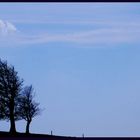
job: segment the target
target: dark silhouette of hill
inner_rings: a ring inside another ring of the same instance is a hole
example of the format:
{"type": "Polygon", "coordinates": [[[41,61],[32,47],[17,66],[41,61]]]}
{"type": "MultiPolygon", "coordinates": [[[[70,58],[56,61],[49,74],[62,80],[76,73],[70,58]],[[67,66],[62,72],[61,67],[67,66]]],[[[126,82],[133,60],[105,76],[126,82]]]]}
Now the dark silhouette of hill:
{"type": "Polygon", "coordinates": [[[29,137],[34,138],[47,138],[47,140],[50,140],[48,139],[53,140],[60,140],[58,139],[65,140],[66,139],[67,140],[72,139],[70,140],[75,139],[79,138],[78,137],[74,137],[60,136],[51,135],[45,134],[37,134],[31,133],[29,134],[17,132],[13,135],[11,133],[3,131],[0,131],[0,139],[5,137],[6,138],[10,137],[17,138],[31,138],[29,137]]]}
{"type": "Polygon", "coordinates": [[[140,137],[76,137],[64,136],[59,136],[44,134],[38,134],[30,133],[32,134],[21,133],[17,132],[17,133],[13,135],[8,132],[0,131],[0,139],[5,139],[20,140],[18,139],[23,140],[32,140],[30,139],[39,140],[41,139],[46,140],[93,140],[91,139],[95,140],[104,139],[108,140],[108,139],[110,140],[115,139],[113,140],[120,139],[127,139],[129,138],[129,139],[133,138],[131,139],[136,139],[136,138],[140,139],[140,137]]]}

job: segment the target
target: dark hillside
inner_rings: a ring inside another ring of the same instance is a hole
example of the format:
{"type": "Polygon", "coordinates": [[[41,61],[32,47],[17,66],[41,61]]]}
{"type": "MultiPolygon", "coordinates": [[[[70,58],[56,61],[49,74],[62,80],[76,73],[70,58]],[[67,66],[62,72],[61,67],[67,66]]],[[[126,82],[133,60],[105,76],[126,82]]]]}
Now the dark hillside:
{"type": "Polygon", "coordinates": [[[44,134],[28,134],[28,135],[24,133],[19,133],[19,132],[14,135],[12,135],[8,132],[6,132],[0,131],[0,140],[2,139],[3,140],[3,139],[8,140],[8,139],[13,140],[33,140],[31,139],[36,140],[41,140],[39,139],[46,140],[93,140],[91,139],[95,140],[104,139],[108,140],[108,139],[110,140],[115,139],[113,140],[126,139],[140,139],[140,137],[83,137],[85,138],[81,137],[73,137],[59,136],[44,134]]]}
{"type": "Polygon", "coordinates": [[[70,140],[68,139],[72,140],[75,139],[73,140],[77,139],[81,139],[77,137],[71,137],[59,136],[44,134],[36,134],[32,133],[28,134],[22,133],[17,132],[16,134],[12,135],[8,132],[0,131],[0,139],[3,138],[19,138],[17,139],[21,138],[19,139],[24,138],[43,138],[44,140],[44,138],[48,140],[70,140]]]}

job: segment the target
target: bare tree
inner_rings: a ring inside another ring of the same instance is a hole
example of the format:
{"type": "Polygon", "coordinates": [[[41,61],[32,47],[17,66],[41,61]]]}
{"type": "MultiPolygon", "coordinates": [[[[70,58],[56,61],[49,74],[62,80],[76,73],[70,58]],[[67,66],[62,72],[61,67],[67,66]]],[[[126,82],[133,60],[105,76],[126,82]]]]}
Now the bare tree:
{"type": "Polygon", "coordinates": [[[15,121],[15,120],[19,120],[20,118],[18,114],[18,102],[20,94],[20,93],[22,86],[23,80],[19,78],[18,73],[17,73],[12,65],[8,65],[7,62],[8,61],[2,61],[0,58],[0,119],[5,120],[10,120],[10,131],[11,133],[15,133],[16,132],[15,121]]]}
{"type": "Polygon", "coordinates": [[[34,95],[34,90],[31,84],[30,86],[26,86],[22,92],[22,97],[20,99],[20,117],[26,121],[27,121],[26,129],[26,133],[29,134],[29,130],[30,124],[32,120],[35,116],[39,115],[41,110],[40,109],[38,106],[39,106],[39,103],[37,103],[34,101],[34,97],[35,93],[34,95]]]}

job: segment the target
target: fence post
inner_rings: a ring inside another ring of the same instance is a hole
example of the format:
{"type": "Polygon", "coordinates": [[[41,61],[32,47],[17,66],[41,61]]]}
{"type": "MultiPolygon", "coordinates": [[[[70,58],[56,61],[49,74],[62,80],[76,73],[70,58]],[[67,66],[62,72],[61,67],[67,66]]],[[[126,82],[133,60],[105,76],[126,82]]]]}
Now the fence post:
{"type": "Polygon", "coordinates": [[[84,132],[82,135],[83,139],[84,137],[84,132]]]}
{"type": "Polygon", "coordinates": [[[51,131],[51,135],[53,135],[52,129],[51,131]]]}

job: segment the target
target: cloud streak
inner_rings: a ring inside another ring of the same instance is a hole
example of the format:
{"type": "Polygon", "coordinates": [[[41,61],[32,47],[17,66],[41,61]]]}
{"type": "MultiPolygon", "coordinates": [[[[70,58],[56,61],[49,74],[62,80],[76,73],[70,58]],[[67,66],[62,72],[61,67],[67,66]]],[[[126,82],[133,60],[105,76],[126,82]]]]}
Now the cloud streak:
{"type": "Polygon", "coordinates": [[[106,29],[99,29],[87,31],[63,34],[50,34],[37,36],[31,37],[25,37],[25,43],[39,43],[56,42],[63,42],[72,43],[87,44],[91,44],[104,45],[109,44],[111,45],[115,43],[115,44],[124,43],[129,43],[140,42],[139,39],[140,34],[140,30],[132,28],[127,29],[121,28],[120,29],[114,28],[108,28],[106,29]]]}
{"type": "Polygon", "coordinates": [[[0,20],[0,35],[2,36],[7,35],[11,33],[15,33],[17,30],[15,26],[11,23],[7,21],[0,20]]]}
{"type": "Polygon", "coordinates": [[[13,20],[9,20],[13,22],[13,23],[20,24],[33,24],[31,25],[38,24],[47,24],[45,25],[49,24],[60,25],[58,24],[65,25],[88,25],[92,26],[90,25],[96,26],[94,25],[103,26],[117,27],[121,26],[119,27],[125,26],[123,27],[130,26],[135,26],[140,27],[140,20],[130,21],[128,21],[124,20],[126,21],[111,20],[107,19],[109,20],[103,20],[93,19],[79,20],[81,19],[75,20],[69,19],[53,20],[36,20],[30,19],[26,20],[17,19],[13,20]]]}
{"type": "Polygon", "coordinates": [[[97,29],[88,30],[80,31],[70,31],[66,33],[55,33],[51,34],[51,33],[46,34],[34,35],[30,35],[21,33],[17,33],[17,29],[14,25],[9,22],[4,22],[0,20],[0,32],[4,35],[6,34],[7,39],[15,43],[20,44],[27,44],[25,45],[32,44],[36,44],[54,42],[61,42],[70,43],[87,44],[93,44],[94,46],[103,45],[109,45],[125,43],[138,43],[140,42],[139,38],[140,34],[139,24],[137,23],[132,22],[128,24],[124,24],[118,26],[116,22],[116,24],[117,26],[101,27],[97,29]],[[17,34],[15,35],[9,36],[9,32],[10,33],[13,32],[17,34]]]}

